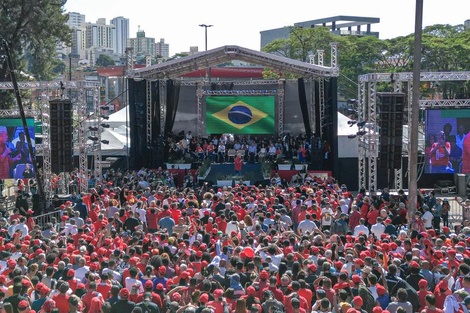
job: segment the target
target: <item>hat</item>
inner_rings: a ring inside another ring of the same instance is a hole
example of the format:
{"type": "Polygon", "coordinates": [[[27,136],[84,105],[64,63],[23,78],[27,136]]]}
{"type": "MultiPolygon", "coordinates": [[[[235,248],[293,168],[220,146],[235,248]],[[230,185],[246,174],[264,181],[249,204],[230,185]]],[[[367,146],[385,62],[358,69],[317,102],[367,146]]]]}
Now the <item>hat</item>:
{"type": "Polygon", "coordinates": [[[36,291],[40,291],[43,286],[44,288],[45,284],[41,282],[40,282],[36,284],[35,289],[36,291]]]}
{"type": "Polygon", "coordinates": [[[378,295],[380,296],[385,294],[386,292],[386,291],[385,287],[381,285],[377,285],[376,290],[378,295]]]}
{"type": "Polygon", "coordinates": [[[70,277],[74,277],[75,275],[75,270],[73,269],[69,269],[67,272],[67,276],[70,277]]]}
{"type": "Polygon", "coordinates": [[[26,213],[27,215],[34,214],[34,213],[35,212],[30,209],[28,209],[26,213]]]}
{"type": "Polygon", "coordinates": [[[312,263],[313,264],[309,264],[308,267],[308,269],[312,271],[312,272],[316,272],[317,268],[317,267],[316,265],[312,263]]]}
{"type": "Polygon", "coordinates": [[[267,280],[269,277],[269,275],[267,271],[266,270],[262,270],[260,273],[260,278],[264,280],[267,280]]]}
{"type": "Polygon", "coordinates": [[[85,289],[86,287],[87,286],[83,283],[80,283],[78,284],[76,289],[85,289]]]}
{"type": "Polygon", "coordinates": [[[44,285],[39,291],[40,294],[43,295],[47,295],[51,290],[50,288],[44,285]]]}
{"type": "Polygon", "coordinates": [[[424,279],[420,279],[418,283],[418,286],[421,288],[426,288],[428,284],[427,280],[424,279]]]}
{"type": "Polygon", "coordinates": [[[204,294],[201,294],[199,298],[199,302],[203,303],[207,303],[209,299],[209,297],[207,293],[202,293],[204,294]]]}
{"type": "Polygon", "coordinates": [[[183,271],[180,275],[180,278],[183,279],[183,280],[188,278],[188,272],[187,271],[183,271]]]}
{"type": "Polygon", "coordinates": [[[156,290],[163,290],[164,288],[163,284],[162,283],[158,283],[156,287],[156,290]]]}
{"type": "Polygon", "coordinates": [[[215,289],[213,293],[214,298],[216,298],[216,299],[221,297],[223,294],[223,290],[221,289],[215,289]]]}
{"type": "Polygon", "coordinates": [[[363,300],[362,297],[358,296],[355,296],[353,299],[353,300],[354,305],[361,306],[361,308],[363,304],[363,300]]]}
{"type": "Polygon", "coordinates": [[[126,288],[122,288],[119,292],[119,297],[122,298],[128,298],[129,294],[129,290],[126,288]]]}
{"type": "Polygon", "coordinates": [[[173,301],[179,302],[181,299],[181,294],[177,293],[179,292],[175,292],[171,294],[170,300],[173,301]]]}
{"type": "Polygon", "coordinates": [[[361,283],[361,277],[358,275],[353,275],[352,278],[353,283],[357,284],[361,283]]]}
{"type": "Polygon", "coordinates": [[[164,274],[166,273],[166,267],[162,265],[162,267],[161,265],[158,269],[159,273],[164,274]]]}
{"type": "Polygon", "coordinates": [[[253,286],[249,286],[246,291],[247,295],[254,295],[252,296],[256,295],[256,290],[253,286]]]}
{"type": "Polygon", "coordinates": [[[54,300],[50,299],[47,299],[42,306],[41,309],[46,312],[50,312],[51,311],[55,308],[56,308],[56,304],[54,300]]]}
{"type": "Polygon", "coordinates": [[[24,300],[21,300],[18,304],[17,308],[20,310],[22,310],[26,309],[29,305],[28,301],[24,300]]]}
{"type": "Polygon", "coordinates": [[[419,266],[418,262],[414,261],[413,261],[409,263],[409,266],[412,268],[419,268],[419,266]]]}
{"type": "Polygon", "coordinates": [[[153,282],[151,280],[147,280],[144,285],[145,288],[153,288],[153,282]]]}

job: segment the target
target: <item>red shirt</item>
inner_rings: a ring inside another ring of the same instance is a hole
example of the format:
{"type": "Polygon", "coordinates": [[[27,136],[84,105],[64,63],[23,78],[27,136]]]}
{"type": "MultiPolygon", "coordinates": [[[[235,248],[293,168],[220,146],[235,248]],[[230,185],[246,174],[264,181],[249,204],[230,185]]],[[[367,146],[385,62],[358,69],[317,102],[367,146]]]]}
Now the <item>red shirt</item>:
{"type": "Polygon", "coordinates": [[[69,313],[70,309],[69,302],[70,295],[69,297],[67,294],[59,294],[53,297],[53,299],[56,303],[56,307],[59,311],[59,313],[69,313]]]}

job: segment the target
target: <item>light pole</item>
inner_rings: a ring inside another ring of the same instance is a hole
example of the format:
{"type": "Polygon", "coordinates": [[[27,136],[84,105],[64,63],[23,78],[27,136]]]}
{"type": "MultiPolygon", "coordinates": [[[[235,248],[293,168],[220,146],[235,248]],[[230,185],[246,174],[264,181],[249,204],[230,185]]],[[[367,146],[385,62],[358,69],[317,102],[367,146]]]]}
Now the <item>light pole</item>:
{"type": "Polygon", "coordinates": [[[205,51],[207,51],[207,28],[214,26],[212,25],[201,24],[198,26],[206,28],[205,29],[205,51]]]}

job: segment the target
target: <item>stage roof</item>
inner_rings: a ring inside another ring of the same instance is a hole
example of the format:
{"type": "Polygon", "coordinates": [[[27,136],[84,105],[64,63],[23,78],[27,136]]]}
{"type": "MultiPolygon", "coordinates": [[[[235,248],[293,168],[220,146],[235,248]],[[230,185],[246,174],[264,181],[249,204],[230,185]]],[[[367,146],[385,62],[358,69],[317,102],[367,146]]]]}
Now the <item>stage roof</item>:
{"type": "Polygon", "coordinates": [[[329,67],[312,64],[268,53],[253,50],[237,46],[229,45],[231,46],[224,46],[177,59],[172,60],[140,69],[134,70],[134,79],[147,79],[151,80],[162,79],[171,79],[180,77],[187,73],[192,72],[211,67],[234,60],[244,61],[253,64],[265,66],[285,73],[299,75],[303,77],[336,77],[340,73],[338,68],[329,67]]]}

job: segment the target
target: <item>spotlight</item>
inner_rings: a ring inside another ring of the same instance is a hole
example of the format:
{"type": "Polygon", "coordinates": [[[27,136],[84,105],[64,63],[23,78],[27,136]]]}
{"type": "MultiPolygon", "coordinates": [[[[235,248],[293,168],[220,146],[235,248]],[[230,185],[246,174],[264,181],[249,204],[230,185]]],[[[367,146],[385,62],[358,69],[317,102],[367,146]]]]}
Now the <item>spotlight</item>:
{"type": "Polygon", "coordinates": [[[368,133],[366,132],[368,131],[363,130],[362,131],[358,131],[357,134],[357,136],[362,136],[368,133]]]}
{"type": "Polygon", "coordinates": [[[358,122],[357,125],[359,127],[364,127],[366,123],[366,121],[361,121],[363,122],[358,122]]]}
{"type": "Polygon", "coordinates": [[[98,127],[93,127],[91,126],[87,128],[91,131],[98,131],[98,127]]]}
{"type": "Polygon", "coordinates": [[[347,136],[349,139],[353,139],[357,137],[357,135],[349,135],[347,136]]]}
{"type": "Polygon", "coordinates": [[[108,124],[103,123],[99,125],[102,125],[100,126],[104,128],[108,128],[111,126],[108,124]]]}
{"type": "Polygon", "coordinates": [[[108,140],[101,140],[101,143],[106,144],[106,145],[110,143],[109,142],[108,140]]]}
{"type": "Polygon", "coordinates": [[[354,120],[349,120],[348,122],[347,120],[347,124],[351,125],[349,126],[351,127],[358,122],[354,120]]]}
{"type": "Polygon", "coordinates": [[[108,120],[109,118],[109,116],[103,115],[99,116],[103,119],[108,120]]]}
{"type": "Polygon", "coordinates": [[[101,110],[102,110],[106,111],[111,109],[107,106],[101,106],[101,110]]]}
{"type": "Polygon", "coordinates": [[[94,136],[88,136],[88,140],[89,139],[95,142],[99,140],[98,137],[94,136]]]}

